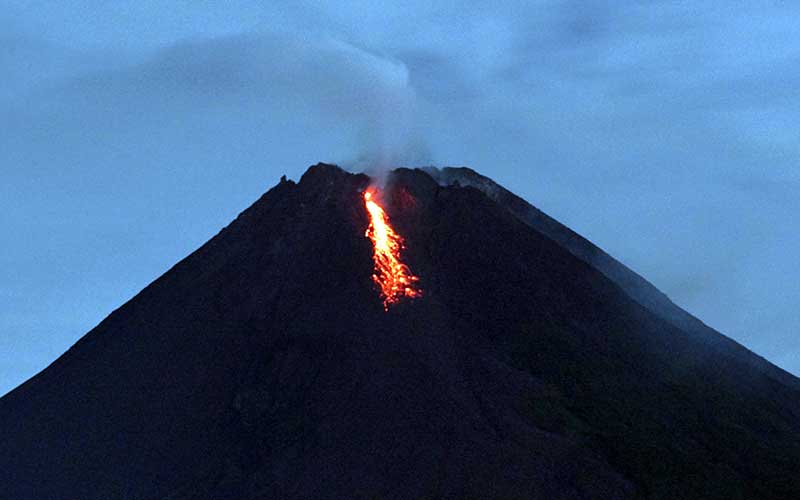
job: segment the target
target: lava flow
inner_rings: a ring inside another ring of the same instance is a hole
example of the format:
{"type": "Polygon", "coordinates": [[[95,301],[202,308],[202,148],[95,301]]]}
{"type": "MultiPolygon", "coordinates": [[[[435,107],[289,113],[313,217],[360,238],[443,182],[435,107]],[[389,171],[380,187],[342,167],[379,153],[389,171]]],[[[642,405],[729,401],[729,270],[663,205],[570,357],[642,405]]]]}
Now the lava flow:
{"type": "Polygon", "coordinates": [[[370,223],[365,234],[373,243],[374,251],[373,257],[374,263],[373,280],[380,288],[383,299],[384,309],[388,310],[389,306],[398,302],[402,297],[415,298],[421,296],[421,291],[415,285],[419,280],[400,259],[400,251],[403,246],[403,239],[393,229],[384,210],[374,199],[374,190],[366,190],[364,194],[365,204],[370,217],[370,223]]]}

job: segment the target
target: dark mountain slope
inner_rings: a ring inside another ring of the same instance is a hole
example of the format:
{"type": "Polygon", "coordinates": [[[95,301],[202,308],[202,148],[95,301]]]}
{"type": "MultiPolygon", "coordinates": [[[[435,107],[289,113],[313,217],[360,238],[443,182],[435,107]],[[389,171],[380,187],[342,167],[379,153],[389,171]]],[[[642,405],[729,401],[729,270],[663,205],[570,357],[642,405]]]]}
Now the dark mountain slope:
{"type": "Polygon", "coordinates": [[[406,261],[420,277],[425,296],[385,311],[372,283],[372,246],[364,236],[367,220],[360,193],[370,179],[321,164],[311,168],[298,183],[282,182],[239,216],[230,226],[108,317],[51,366],[0,401],[0,497],[14,499],[443,498],[797,498],[800,491],[800,420],[797,390],[651,313],[604,275],[476,189],[439,186],[423,171],[395,170],[383,201],[397,230],[407,238],[406,261]]]}
{"type": "Polygon", "coordinates": [[[476,187],[533,228],[552,239],[579,258],[593,266],[622,288],[628,295],[649,310],[681,329],[696,335],[698,339],[718,347],[717,351],[720,355],[732,356],[758,370],[785,384],[791,385],[800,390],[800,380],[704,324],[698,319],[676,305],[666,295],[645,279],[589,241],[490,179],[466,167],[447,167],[440,169],[432,167],[422,169],[443,185],[458,185],[476,187]]]}

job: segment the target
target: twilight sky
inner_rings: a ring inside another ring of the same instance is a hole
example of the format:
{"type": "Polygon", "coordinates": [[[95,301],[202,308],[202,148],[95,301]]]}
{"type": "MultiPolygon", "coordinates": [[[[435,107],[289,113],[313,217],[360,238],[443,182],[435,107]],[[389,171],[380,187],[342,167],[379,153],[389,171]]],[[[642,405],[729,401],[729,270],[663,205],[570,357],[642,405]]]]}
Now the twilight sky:
{"type": "Polygon", "coordinates": [[[373,165],[467,165],[489,176],[584,235],[653,282],[679,304],[714,327],[795,374],[800,374],[800,265],[800,40],[800,3],[756,0],[660,1],[607,0],[495,1],[487,8],[475,2],[406,2],[399,8],[361,0],[333,8],[330,2],[154,1],[129,2],[5,0],[0,19],[0,396],[40,370],[112,311],[214,234],[285,174],[296,180],[309,165],[323,160],[356,169],[373,165]]]}

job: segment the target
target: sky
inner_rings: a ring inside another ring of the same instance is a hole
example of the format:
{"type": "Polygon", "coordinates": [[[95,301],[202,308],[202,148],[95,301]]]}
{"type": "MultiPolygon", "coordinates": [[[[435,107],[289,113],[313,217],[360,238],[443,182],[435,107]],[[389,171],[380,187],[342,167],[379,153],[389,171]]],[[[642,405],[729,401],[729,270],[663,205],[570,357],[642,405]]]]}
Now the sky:
{"type": "Polygon", "coordinates": [[[496,180],[608,251],[708,324],[789,371],[800,375],[800,265],[800,162],[800,4],[793,2],[579,0],[467,2],[404,2],[398,7],[370,1],[335,2],[153,1],[132,2],[4,0],[0,22],[0,395],[40,371],[116,308],[212,236],[285,175],[296,180],[312,163],[333,162],[354,170],[377,166],[468,166],[496,180]]]}

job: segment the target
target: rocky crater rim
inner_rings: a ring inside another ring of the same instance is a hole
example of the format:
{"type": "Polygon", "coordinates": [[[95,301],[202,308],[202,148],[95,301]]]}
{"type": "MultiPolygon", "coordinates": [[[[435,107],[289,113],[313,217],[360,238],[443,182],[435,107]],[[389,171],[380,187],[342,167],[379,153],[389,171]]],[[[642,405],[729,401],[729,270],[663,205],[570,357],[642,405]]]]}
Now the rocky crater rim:
{"type": "MultiPolygon", "coordinates": [[[[421,173],[441,187],[481,184],[491,180],[471,168],[464,166],[436,166],[432,165],[418,166],[400,166],[383,169],[370,169],[360,172],[353,172],[334,163],[319,162],[311,166],[300,176],[299,184],[306,184],[319,182],[323,180],[330,182],[340,181],[349,177],[355,177],[362,181],[366,180],[368,185],[375,185],[379,187],[388,187],[400,180],[408,180],[421,173]]],[[[295,183],[284,175],[280,177],[280,182],[295,183]]]]}

